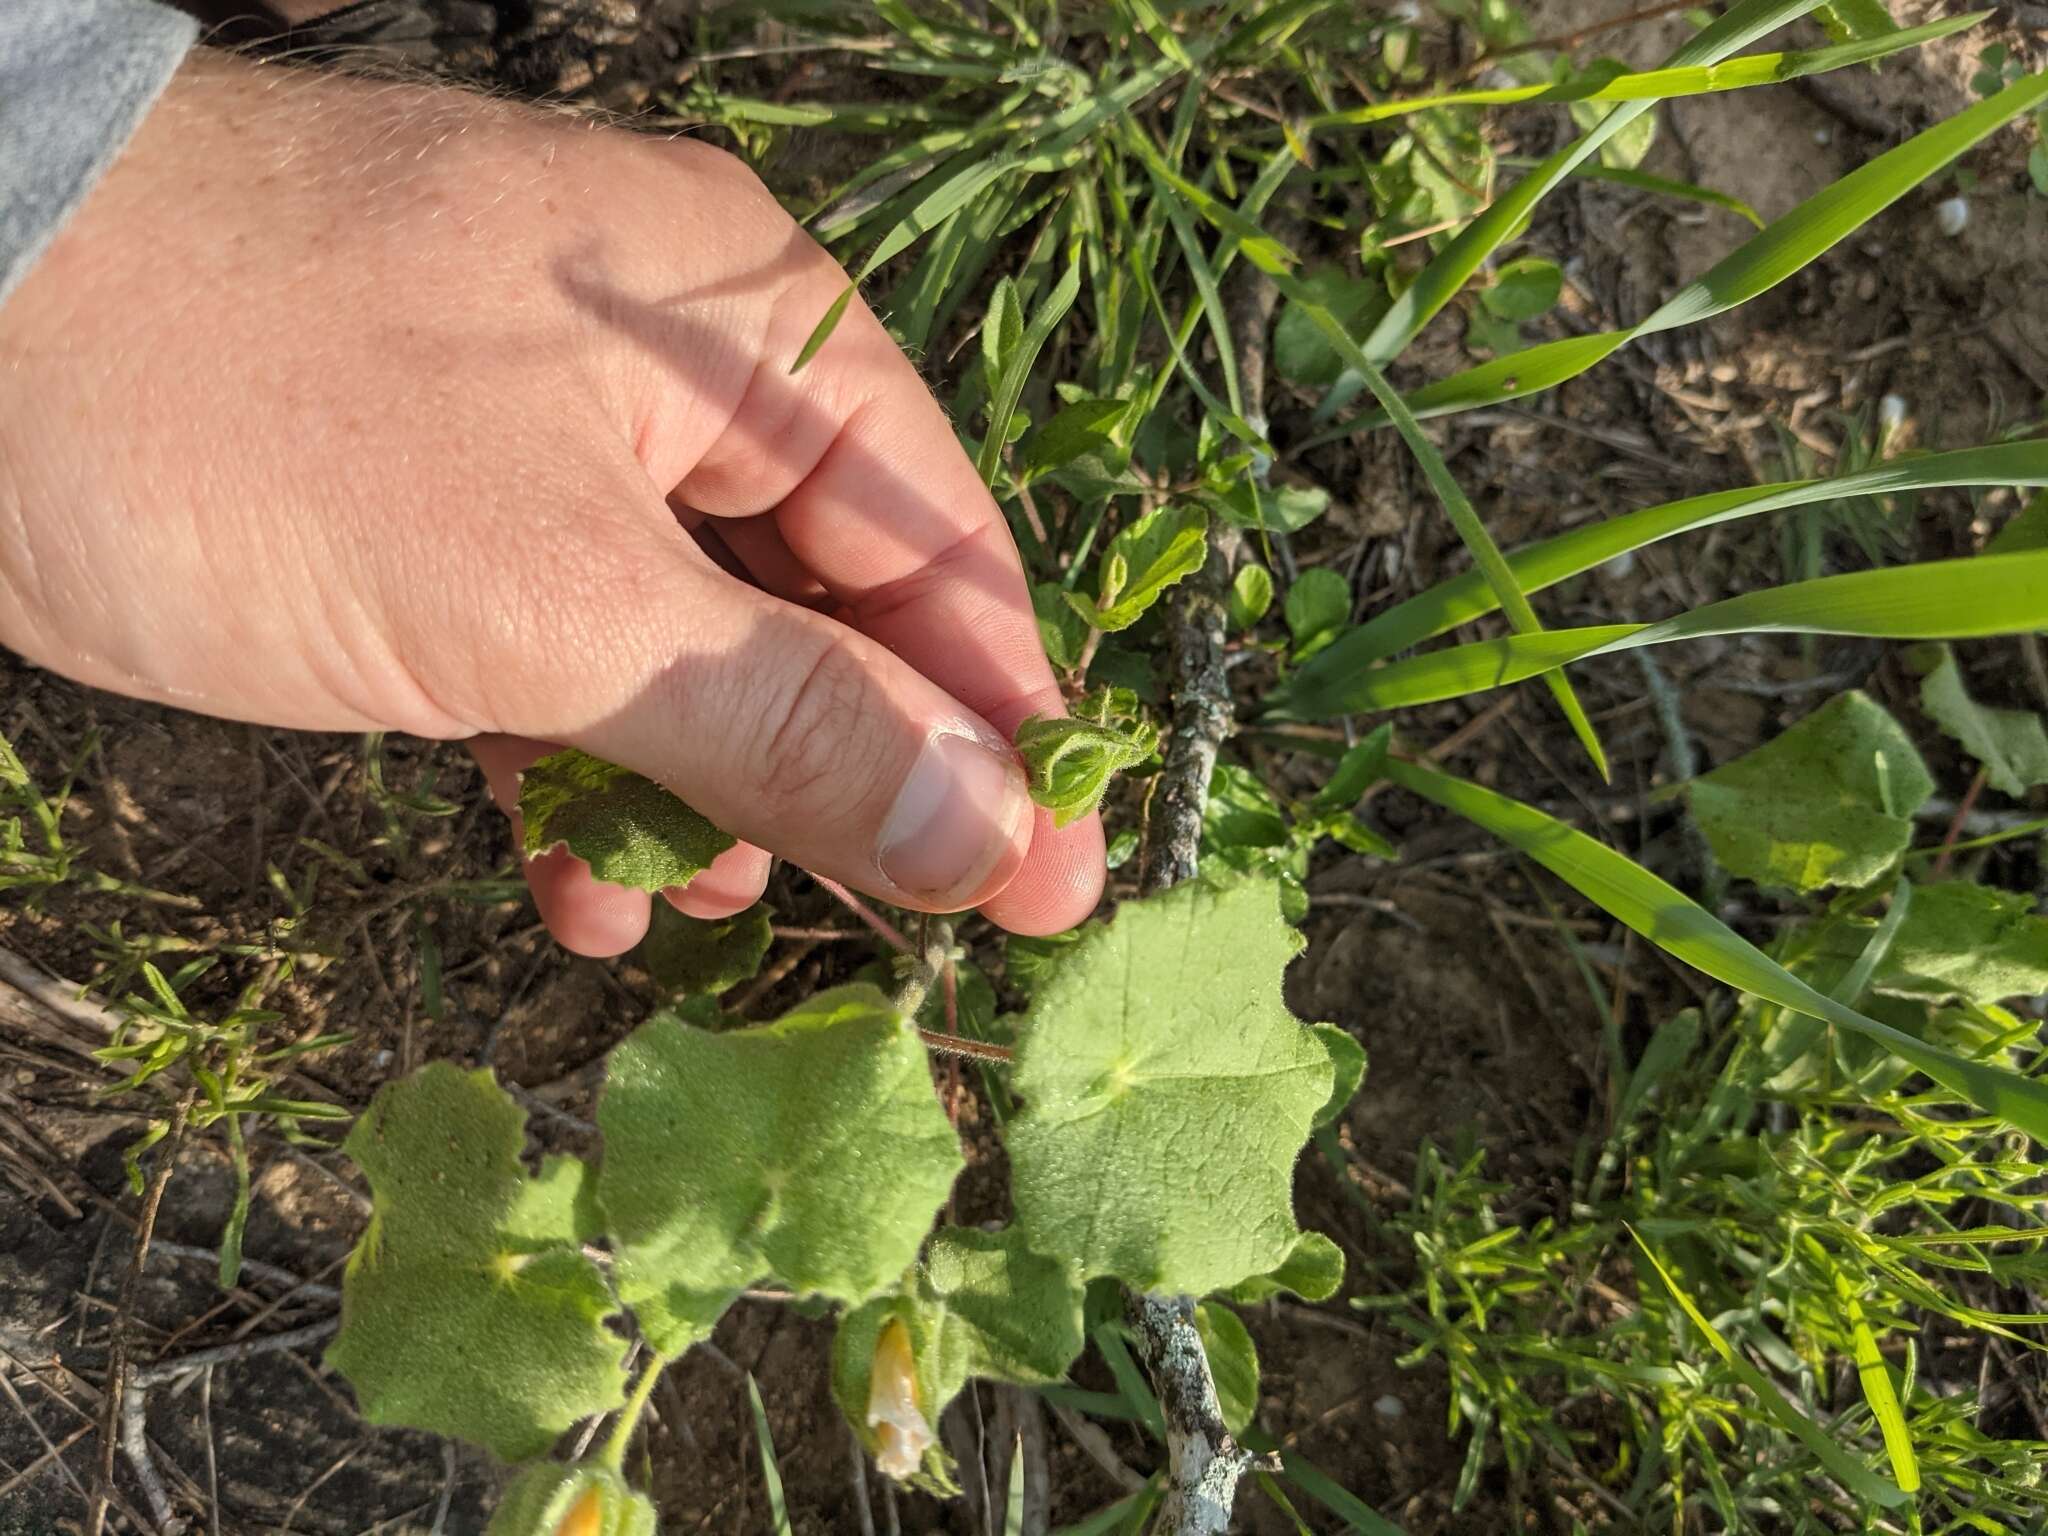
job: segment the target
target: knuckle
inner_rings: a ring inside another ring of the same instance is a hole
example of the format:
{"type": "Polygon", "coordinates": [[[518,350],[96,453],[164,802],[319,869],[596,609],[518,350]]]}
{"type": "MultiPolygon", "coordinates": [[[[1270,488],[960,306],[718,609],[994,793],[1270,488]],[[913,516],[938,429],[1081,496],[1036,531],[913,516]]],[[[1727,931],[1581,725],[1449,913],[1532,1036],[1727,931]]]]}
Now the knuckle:
{"type": "Polygon", "coordinates": [[[882,705],[876,684],[863,658],[850,639],[835,637],[825,641],[765,719],[773,725],[762,752],[760,791],[773,811],[832,817],[857,813],[874,778],[869,728],[882,705]]]}

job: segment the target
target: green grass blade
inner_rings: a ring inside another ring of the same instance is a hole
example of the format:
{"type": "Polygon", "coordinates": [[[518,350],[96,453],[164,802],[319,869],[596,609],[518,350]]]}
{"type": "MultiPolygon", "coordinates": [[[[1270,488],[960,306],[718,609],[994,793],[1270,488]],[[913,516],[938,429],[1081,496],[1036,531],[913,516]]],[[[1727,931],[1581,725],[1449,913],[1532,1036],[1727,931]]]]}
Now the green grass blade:
{"type": "Polygon", "coordinates": [[[1912,890],[1910,882],[1902,877],[1896,883],[1891,894],[1889,908],[1850,970],[1830,993],[1836,1001],[1852,1008],[1857,1005],[1890,948],[1911,906],[1912,890]]]}
{"type": "MultiPolygon", "coordinates": [[[[1549,158],[1497,198],[1439,252],[1394,303],[1367,338],[1363,348],[1375,365],[1383,365],[1399,354],[1495,250],[1527,220],[1537,203],[1616,133],[1653,104],[1646,102],[1621,102],[1590,131],[1549,158]]],[[[1741,0],[1676,51],[1664,67],[1675,68],[1719,62],[1764,35],[1816,9],[1821,0],[1741,0]]]]}
{"type": "Polygon", "coordinates": [[[1766,222],[1750,204],[1734,196],[1694,184],[1651,175],[1637,170],[1594,164],[1580,166],[1575,174],[1582,178],[1606,181],[1655,195],[1717,207],[1736,214],[1761,231],[1766,222]]]}
{"type": "MultiPolygon", "coordinates": [[[[1275,278],[1282,291],[1328,337],[1349,366],[1358,372],[1392,419],[1505,614],[1519,633],[1540,634],[1543,628],[1495,541],[1437,450],[1374,364],[1345,328],[1299,281],[1275,278]]],[[[1604,781],[1611,777],[1606,755],[1576,694],[1561,673],[1552,673],[1551,690],[1604,781]]]]}
{"type": "Polygon", "coordinates": [[[1316,129],[1362,126],[1432,108],[1528,103],[1653,101],[1714,93],[1782,82],[1869,62],[1979,24],[1992,13],[1985,10],[1831,47],[1747,55],[1712,64],[1631,72],[1593,69],[1551,84],[1472,90],[1376,103],[1310,117],[1306,126],[1316,129]]]}
{"type": "Polygon", "coordinates": [[[1185,207],[1163,180],[1153,173],[1153,179],[1170,224],[1181,249],[1218,353],[1218,364],[1223,376],[1225,397],[1234,416],[1244,417],[1244,404],[1234,341],[1216,278],[1185,207]]]}
{"type": "Polygon", "coordinates": [[[1408,762],[1389,761],[1385,772],[1394,783],[1479,825],[1538,862],[1618,920],[1670,954],[1719,981],[1799,1013],[1876,1040],[1969,1103],[2039,1139],[2048,1139],[2048,1085],[2001,1067],[1969,1059],[1871,1019],[1830,998],[1790,973],[1665,881],[1595,839],[1524,804],[1481,787],[1408,762]]]}
{"type": "Polygon", "coordinates": [[[1303,669],[1285,691],[1285,708],[1311,718],[1408,706],[1463,696],[1518,682],[1591,657],[1652,645],[1732,634],[1766,632],[1840,635],[1899,640],[1975,638],[2048,629],[2048,551],[1979,557],[1844,574],[1739,595],[1656,623],[1607,625],[1518,634],[1460,645],[1347,674],[1303,669]]]}
{"type": "MultiPolygon", "coordinates": [[[[1765,292],[1815,260],[1927,178],[1937,173],[1998,128],[2048,99],[2048,73],[2025,78],[1842,177],[1764,229],[1672,297],[1635,327],[1543,344],[1512,353],[1426,386],[1408,397],[1408,408],[1420,418],[1456,413],[1538,393],[1579,374],[1637,337],[1700,322],[1734,308],[1765,292]]],[[[1363,416],[1342,430],[1355,431],[1386,424],[1385,414],[1363,416]]]]}
{"type": "Polygon", "coordinates": [[[1004,1527],[1004,1536],[1024,1536],[1025,1465],[1021,1435],[1015,1445],[1009,1471],[1004,1527]]]}
{"type": "Polygon", "coordinates": [[[986,484],[992,486],[1001,461],[1008,425],[1018,406],[1030,372],[1047,340],[1071,307],[1078,293],[1083,267],[1078,258],[1069,261],[1065,274],[1057,286],[1038,305],[1014,354],[1004,362],[1003,373],[992,392],[989,428],[982,445],[976,468],[986,484]]]}
{"type": "Polygon", "coordinates": [[[805,342],[788,370],[791,375],[798,373],[814,358],[836,329],[858,289],[857,283],[850,282],[833,302],[805,342]]]}
{"type": "Polygon", "coordinates": [[[1922,1484],[1910,1431],[1887,1367],[1861,1305],[1846,1274],[1837,1268],[1833,1276],[1837,1294],[1851,1327],[1855,1363],[1865,1398],[1878,1424],[1897,1485],[1906,1493],[1917,1492],[1922,1484]]]}
{"type": "MultiPolygon", "coordinates": [[[[1824,479],[1784,482],[1711,493],[1631,511],[1520,549],[1506,556],[1510,570],[1523,592],[1536,592],[1618,556],[1684,532],[1816,502],[1945,487],[1988,485],[2048,486],[2048,439],[2001,443],[1899,459],[1859,473],[1824,479]]],[[[1482,573],[1471,568],[1383,612],[1315,657],[1299,675],[1342,675],[1494,611],[1498,605],[1482,573]]]]}
{"type": "Polygon", "coordinates": [[[1842,177],[1769,226],[1651,314],[1636,330],[1639,335],[1695,323],[1741,304],[1772,287],[1820,256],[1871,218],[2006,123],[2048,98],[2048,72],[2022,79],[1842,177]]]}
{"type": "Polygon", "coordinates": [[[749,1401],[761,1461],[764,1489],[769,1508],[773,1536],[792,1536],[781,1475],[761,1396],[753,1376],[748,1374],[749,1401]]]}
{"type": "Polygon", "coordinates": [[[1857,1497],[1890,1509],[1906,1502],[1907,1492],[1882,1478],[1844,1451],[1819,1425],[1801,1411],[1748,1360],[1736,1351],[1683,1291],[1642,1237],[1631,1228],[1631,1235],[1665,1287],[1697,1329],[1771,1417],[1808,1447],[1832,1476],[1857,1497]]]}

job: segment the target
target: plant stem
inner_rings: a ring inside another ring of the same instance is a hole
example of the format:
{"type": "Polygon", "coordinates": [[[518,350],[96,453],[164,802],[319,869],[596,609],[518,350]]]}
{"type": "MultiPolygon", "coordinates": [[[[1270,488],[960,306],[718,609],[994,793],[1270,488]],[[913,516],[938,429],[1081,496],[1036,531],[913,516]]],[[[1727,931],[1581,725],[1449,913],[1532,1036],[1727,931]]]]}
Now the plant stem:
{"type": "Polygon", "coordinates": [[[655,1352],[634,1385],[600,1456],[603,1465],[615,1472],[622,1472],[625,1455],[642,1414],[656,1384],[669,1362],[667,1357],[655,1352]]]}
{"type": "Polygon", "coordinates": [[[814,875],[816,883],[837,899],[893,947],[901,952],[910,953],[914,947],[900,931],[844,886],[824,876],[814,875]]]}

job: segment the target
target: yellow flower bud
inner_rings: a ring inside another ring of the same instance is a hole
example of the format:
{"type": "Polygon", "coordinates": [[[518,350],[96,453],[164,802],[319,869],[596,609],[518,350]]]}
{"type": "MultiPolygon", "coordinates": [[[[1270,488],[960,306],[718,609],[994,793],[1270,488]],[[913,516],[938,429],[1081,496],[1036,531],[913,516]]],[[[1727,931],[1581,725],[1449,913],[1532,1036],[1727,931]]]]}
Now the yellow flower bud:
{"type": "Polygon", "coordinates": [[[913,1475],[920,1469],[926,1451],[934,1444],[934,1435],[920,1408],[913,1351],[908,1330],[900,1318],[891,1318],[883,1327],[877,1339],[872,1365],[866,1422],[877,1438],[876,1464],[883,1473],[900,1481],[913,1475]]]}
{"type": "Polygon", "coordinates": [[[604,1505],[604,1490],[597,1485],[586,1489],[564,1515],[555,1529],[554,1536],[600,1536],[604,1505]]]}

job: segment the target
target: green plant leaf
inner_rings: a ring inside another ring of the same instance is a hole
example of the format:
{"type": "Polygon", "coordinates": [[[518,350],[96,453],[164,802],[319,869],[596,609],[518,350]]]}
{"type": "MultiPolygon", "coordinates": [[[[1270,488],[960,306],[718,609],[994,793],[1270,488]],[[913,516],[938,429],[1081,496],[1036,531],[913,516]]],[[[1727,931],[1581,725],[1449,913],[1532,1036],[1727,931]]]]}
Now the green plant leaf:
{"type": "Polygon", "coordinates": [[[736,842],[671,792],[639,774],[571,748],[541,758],[520,775],[519,809],[524,822],[524,852],[531,858],[563,844],[602,881],[652,892],[683,887],[736,842]]]}
{"type": "Polygon", "coordinates": [[[1882,0],[1826,0],[1817,13],[1817,19],[1829,37],[1839,43],[1901,36],[1900,29],[1882,0]]]}
{"type": "Polygon", "coordinates": [[[1528,855],[1619,920],[1672,955],[1720,981],[1791,1010],[1876,1041],[1970,1103],[2040,1139],[2048,1139],[2048,1085],[1986,1061],[1973,1060],[1868,1017],[1822,993],[1783,968],[1669,884],[1603,844],[1529,806],[1473,784],[1398,760],[1388,764],[1388,776],[1397,784],[1480,825],[1528,855]]]}
{"type": "MultiPolygon", "coordinates": [[[[1308,121],[1311,128],[1356,127],[1428,109],[1450,106],[1567,102],[1657,101],[1779,83],[1876,60],[1978,24],[1991,14],[1988,10],[1947,18],[1904,32],[1892,26],[1883,36],[1863,32],[1827,48],[1746,55],[1710,65],[1629,72],[1614,60],[1601,60],[1556,82],[1473,90],[1393,100],[1322,114],[1308,121]]],[[[1822,17],[1841,0],[1819,7],[1822,17]]],[[[1877,0],[1852,0],[1877,7],[1877,0]]]]}
{"type": "Polygon", "coordinates": [[[1340,1290],[1346,1266],[1342,1250],[1329,1238],[1320,1232],[1304,1231],[1284,1261],[1273,1271],[1238,1282],[1223,1293],[1240,1304],[1254,1304],[1284,1291],[1311,1302],[1327,1301],[1340,1290]]]}
{"type": "MultiPolygon", "coordinates": [[[[1299,305],[1291,301],[1283,302],[1273,327],[1271,357],[1275,371],[1294,384],[1321,389],[1335,383],[1344,370],[1344,361],[1312,317],[1299,305]]],[[[1375,323],[1391,302],[1384,285],[1376,280],[1354,278],[1340,271],[1328,269],[1303,276],[1303,287],[1353,335],[1375,323]]]]}
{"type": "Polygon", "coordinates": [[[1951,649],[1942,646],[1936,664],[1923,678],[1919,696],[1923,710],[1983,766],[1988,783],[2003,793],[2019,799],[2034,785],[2048,783],[2048,735],[2039,712],[1983,706],[1970,697],[1951,649]]]}
{"type": "MultiPolygon", "coordinates": [[[[890,1446],[884,1442],[883,1403],[877,1403],[874,1380],[883,1331],[892,1320],[903,1324],[910,1351],[914,1407],[935,1450],[939,1417],[971,1377],[1033,1385],[1061,1380],[1083,1347],[1081,1286],[1060,1261],[1031,1252],[1014,1227],[999,1233],[949,1227],[934,1234],[923,1260],[894,1294],[876,1298],[842,1316],[834,1341],[832,1378],[835,1396],[862,1444],[888,1471],[890,1446]]],[[[919,1465],[936,1477],[940,1470],[920,1454],[919,1465]]],[[[887,1369],[893,1363],[885,1353],[879,1362],[887,1369]]]]}
{"type": "Polygon", "coordinates": [[[1111,1274],[1138,1288],[1200,1295],[1279,1267],[1298,1240],[1291,1199],[1293,1164],[1332,1083],[1331,1060],[1322,1043],[1287,1012],[1280,993],[1282,974],[1301,942],[1281,917],[1276,886],[1259,880],[1216,891],[1197,881],[1119,908],[1113,923],[1090,925],[1040,989],[1020,1030],[1013,1082],[1025,1105],[1008,1130],[1017,1226],[1038,1251],[1070,1258],[1085,1277],[1111,1274]]]}
{"type": "Polygon", "coordinates": [[[887,1287],[908,1267],[964,1160],[931,1085],[928,1059],[908,1021],[873,987],[854,985],[821,992],[773,1023],[715,1034],[658,1014],[613,1051],[598,1115],[605,1151],[597,1192],[617,1254],[613,1280],[653,1348],[670,1357],[705,1335],[739,1291],[766,1278],[799,1292],[857,1304],[887,1287]]]}
{"type": "Polygon", "coordinates": [[[1056,582],[1044,582],[1033,585],[1032,600],[1042,646],[1053,665],[1061,671],[1070,671],[1078,664],[1089,628],[1088,623],[1069,601],[1066,589],[1056,582]]]}
{"type": "MultiPolygon", "coordinates": [[[[1628,512],[1525,547],[1506,557],[1509,572],[1524,592],[1536,592],[1621,555],[1674,535],[1741,518],[1814,503],[1958,485],[2048,485],[2048,440],[1997,444],[1901,459],[1864,472],[1821,480],[1785,482],[1712,493],[1628,512]]],[[[1496,610],[1498,603],[1483,573],[1473,567],[1385,611],[1343,637],[1296,674],[1293,690],[1320,688],[1367,665],[1496,610]]],[[[1988,548],[1986,553],[2023,552],[2017,549],[1988,548]]]]}
{"type": "Polygon", "coordinates": [[[1096,628],[1118,632],[1133,625],[1167,589],[1202,568],[1207,552],[1207,516],[1198,507],[1178,506],[1156,509],[1118,532],[1102,555],[1097,604],[1079,606],[1078,611],[1096,628]]]}
{"type": "MultiPolygon", "coordinates": [[[[1361,345],[1372,365],[1383,366],[1401,353],[1429,321],[1453,297],[1490,254],[1526,224],[1538,201],[1653,103],[1640,101],[1621,103],[1595,127],[1542,162],[1475,216],[1404,290],[1361,345]]],[[[1682,44],[1664,64],[1667,69],[1718,63],[1760,37],[1814,10],[1821,0],[1741,0],[1682,44]]]]}
{"type": "Polygon", "coordinates": [[[1111,446],[1116,426],[1130,410],[1129,400],[1084,398],[1067,404],[1025,441],[1019,453],[1019,471],[1029,477],[1061,468],[1087,453],[1099,453],[1111,446]]]}
{"type": "Polygon", "coordinates": [[[1654,1252],[1632,1228],[1631,1235],[1670,1295],[1727,1366],[1752,1393],[1768,1415],[1803,1443],[1824,1465],[1829,1474],[1858,1497],[1889,1509],[1907,1502],[1906,1492],[1874,1473],[1859,1460],[1841,1448],[1816,1422],[1798,1410],[1768,1378],[1732,1347],[1680,1287],[1654,1252]]]}
{"type": "Polygon", "coordinates": [[[1519,322],[1536,318],[1555,305],[1561,292],[1563,277],[1561,268],[1554,262],[1538,258],[1524,258],[1503,265],[1496,271],[1494,284],[1480,292],[1481,302],[1487,310],[1502,320],[1519,322]]]}
{"type": "MultiPolygon", "coordinates": [[[[1764,293],[1815,260],[1925,180],[1933,176],[2000,127],[2048,99],[2048,73],[2019,79],[1994,97],[1962,111],[1842,177],[1766,227],[1631,328],[1551,342],[1512,353],[1417,390],[1405,400],[1408,410],[1420,419],[1476,409],[1511,397],[1520,400],[1575,377],[1637,337],[1702,322],[1764,293]]],[[[1393,422],[1391,412],[1348,423],[1346,432],[1393,422]]]]}
{"type": "MultiPolygon", "coordinates": [[[[1062,279],[1042,300],[1014,342],[1005,339],[1001,372],[991,376],[989,416],[990,428],[982,444],[977,467],[984,484],[993,486],[1007,437],[1006,427],[1016,412],[1032,367],[1047,340],[1063,319],[1077,296],[1082,272],[1079,260],[1070,262],[1062,279]]],[[[1017,304],[1013,288],[1010,303],[1017,304]]]]}
{"type": "Polygon", "coordinates": [[[1317,810],[1332,811],[1348,810],[1359,802],[1370,787],[1384,777],[1384,770],[1393,735],[1391,721],[1377,727],[1362,740],[1345,751],[1330,779],[1311,799],[1311,806],[1317,810]]]}
{"type": "Polygon", "coordinates": [[[1063,827],[1096,809],[1115,775],[1148,759],[1158,746],[1158,731],[1145,717],[1131,689],[1100,688],[1072,705],[1073,713],[1062,717],[1031,716],[1018,727],[1015,740],[1026,767],[1031,799],[1054,812],[1055,825],[1063,827]]]}
{"type": "MultiPolygon", "coordinates": [[[[1451,473],[1442,456],[1365,353],[1324,310],[1312,310],[1320,324],[1385,409],[1416,460],[1458,534],[1516,632],[1537,635],[1543,628],[1495,541],[1451,473]]],[[[1611,777],[1605,752],[1569,680],[1559,674],[1546,677],[1546,683],[1603,781],[1611,777]]]]}
{"type": "Polygon", "coordinates": [[[577,1419],[617,1408],[624,1398],[623,1341],[604,1325],[616,1306],[600,1272],[581,1251],[587,1230],[583,1164],[557,1158],[534,1180],[520,1166],[526,1116],[485,1070],[470,1072],[436,1062],[379,1091],[344,1145],[368,1179],[375,1199],[372,1220],[351,1256],[344,1279],[342,1328],[326,1357],[353,1385],[363,1417],[371,1423],[408,1426],[471,1441],[510,1461],[540,1454],[577,1419]]]}
{"type": "Polygon", "coordinates": [[[1860,691],[1843,693],[1763,746],[1691,782],[1691,809],[1717,860],[1733,874],[1767,886],[1806,892],[1832,885],[1860,886],[1876,879],[1904,852],[1912,837],[1912,813],[1933,793],[1934,784],[1909,737],[1887,711],[1860,691]]]}
{"type": "Polygon", "coordinates": [[[1313,1118],[1313,1127],[1319,1129],[1340,1117],[1362,1085],[1367,1069],[1367,1054],[1364,1048],[1349,1032],[1334,1024],[1315,1024],[1310,1027],[1330,1056],[1333,1070],[1333,1081],[1331,1094],[1313,1118]]]}
{"type": "Polygon", "coordinates": [[[1909,910],[1869,982],[1876,992],[1934,1002],[1958,1001],[1989,1006],[2017,996],[2034,996],[2048,990],[2048,918],[2036,916],[2031,897],[1968,882],[1949,882],[1915,887],[1909,910]]]}
{"type": "Polygon", "coordinates": [[[764,1406],[755,1377],[750,1372],[747,1377],[748,1401],[757,1447],[772,1536],[794,1536],[787,1509],[784,1485],[764,1406]]]}
{"type": "Polygon", "coordinates": [[[1214,1301],[1203,1301],[1195,1308],[1195,1326],[1202,1343],[1216,1391],[1218,1407],[1225,1427],[1234,1435],[1241,1434],[1257,1415],[1260,1371],[1256,1348],[1242,1321],[1228,1307],[1214,1301]]]}
{"type": "Polygon", "coordinates": [[[618,1473],[598,1463],[567,1464],[549,1461],[526,1466],[511,1482],[494,1511],[484,1536],[658,1536],[657,1510],[645,1496],[634,1491],[618,1473]]]}
{"type": "Polygon", "coordinates": [[[1274,584],[1270,571],[1262,565],[1249,563],[1239,568],[1234,577],[1228,604],[1229,623],[1233,630],[1243,632],[1252,629],[1270,609],[1274,595],[1274,584]]]}
{"type": "Polygon", "coordinates": [[[984,367],[993,398],[996,383],[1021,344],[1025,322],[1015,279],[1007,275],[997,281],[991,291],[979,336],[984,367]]]}
{"type": "Polygon", "coordinates": [[[1307,666],[1283,695],[1283,707],[1312,716],[1385,709],[1457,697],[1545,675],[1570,663],[1650,645],[1747,632],[1794,632],[1909,640],[1965,638],[2028,632],[2048,621],[2048,551],[1858,571],[1745,593],[1654,624],[1621,624],[1519,634],[1452,647],[1347,674],[1307,666]]]}
{"type": "Polygon", "coordinates": [[[654,903],[648,935],[642,946],[642,959],[657,987],[671,996],[717,995],[756,975],[772,942],[771,910],[762,902],[725,919],[705,920],[686,916],[664,901],[654,903]]]}
{"type": "Polygon", "coordinates": [[[1834,1273],[1836,1295],[1851,1329],[1854,1358],[1865,1399],[1878,1423],[1895,1479],[1903,1493],[1910,1494],[1919,1491],[1921,1478],[1910,1431],[1892,1379],[1850,1278],[1838,1267],[1834,1273]]]}
{"type": "Polygon", "coordinates": [[[1307,655],[1332,640],[1340,628],[1349,621],[1353,600],[1350,584],[1341,573],[1326,567],[1313,567],[1303,571],[1289,587],[1284,598],[1283,613],[1293,639],[1293,652],[1298,657],[1307,655]]]}

